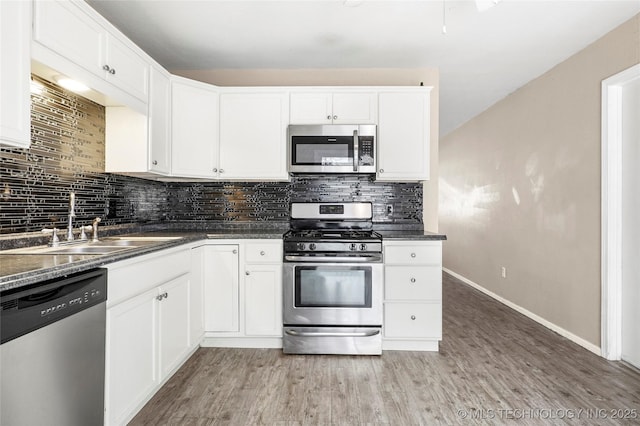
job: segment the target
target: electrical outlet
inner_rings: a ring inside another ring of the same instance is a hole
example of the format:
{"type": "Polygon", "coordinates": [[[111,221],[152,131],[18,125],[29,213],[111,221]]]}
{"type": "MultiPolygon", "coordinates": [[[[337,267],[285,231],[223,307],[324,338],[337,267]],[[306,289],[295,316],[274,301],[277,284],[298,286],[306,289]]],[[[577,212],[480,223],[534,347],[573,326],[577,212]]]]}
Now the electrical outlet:
{"type": "Polygon", "coordinates": [[[386,207],[386,214],[389,216],[393,215],[393,213],[394,207],[393,209],[393,204],[387,204],[386,207]]]}
{"type": "Polygon", "coordinates": [[[504,267],[501,267],[501,276],[502,278],[506,278],[507,274],[507,272],[506,267],[502,266],[504,267]]]}

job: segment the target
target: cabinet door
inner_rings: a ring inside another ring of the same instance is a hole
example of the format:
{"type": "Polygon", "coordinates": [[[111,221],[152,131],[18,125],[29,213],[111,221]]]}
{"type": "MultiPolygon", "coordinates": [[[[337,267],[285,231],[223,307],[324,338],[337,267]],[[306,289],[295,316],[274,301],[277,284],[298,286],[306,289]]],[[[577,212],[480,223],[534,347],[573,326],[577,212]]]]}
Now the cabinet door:
{"type": "Polygon", "coordinates": [[[290,124],[330,124],[332,121],[332,97],[331,93],[292,93],[290,96],[290,124]]]}
{"type": "Polygon", "coordinates": [[[286,169],[286,133],[288,121],[288,100],[285,93],[223,93],[220,97],[220,179],[251,179],[262,180],[277,179],[288,180],[288,175],[286,169]]]}
{"type": "Polygon", "coordinates": [[[282,306],[283,302],[282,291],[282,263],[266,265],[247,265],[245,273],[245,307],[245,335],[250,336],[282,336],[282,306]]]}
{"type": "Polygon", "coordinates": [[[0,145],[8,145],[26,148],[30,146],[30,61],[31,39],[31,2],[0,1],[0,94],[0,145]]]}
{"type": "Polygon", "coordinates": [[[239,332],[239,278],[238,274],[239,260],[237,245],[213,245],[203,247],[204,258],[203,263],[205,332],[239,332]]]}
{"type": "Polygon", "coordinates": [[[105,424],[122,424],[128,419],[133,410],[137,409],[139,404],[152,392],[158,383],[158,378],[156,373],[157,359],[156,342],[157,328],[157,290],[153,289],[107,310],[106,374],[106,415],[105,424]]]}
{"type": "Polygon", "coordinates": [[[377,120],[377,98],[376,93],[333,93],[333,124],[376,124],[377,120]]]}
{"type": "Polygon", "coordinates": [[[103,60],[105,56],[106,32],[99,24],[85,14],[79,7],[68,1],[49,1],[39,0],[34,2],[35,6],[34,13],[34,28],[33,37],[35,41],[45,46],[92,73],[103,78],[105,74],[103,60]]]}
{"type": "Polygon", "coordinates": [[[430,144],[430,124],[429,93],[424,91],[415,92],[392,92],[379,94],[378,113],[378,171],[375,179],[406,181],[425,180],[429,179],[430,144]]]}
{"type": "Polygon", "coordinates": [[[132,49],[112,36],[107,36],[106,51],[104,62],[107,67],[106,74],[107,80],[125,92],[134,96],[146,103],[148,101],[149,87],[149,63],[146,61],[132,49]]]}
{"type": "Polygon", "coordinates": [[[169,74],[158,68],[152,66],[150,78],[149,115],[149,170],[162,174],[169,174],[170,170],[170,110],[171,106],[170,101],[171,88],[169,74]]]}
{"type": "Polygon", "coordinates": [[[161,381],[182,362],[190,350],[190,332],[189,328],[190,306],[190,276],[187,274],[161,286],[158,294],[159,302],[159,357],[160,375],[161,381]]]}
{"type": "Polygon", "coordinates": [[[171,166],[173,175],[187,177],[200,177],[209,178],[217,176],[218,152],[218,133],[219,129],[218,120],[218,92],[212,87],[180,78],[176,78],[172,81],[171,112],[171,130],[172,134],[171,143],[171,166]]]}

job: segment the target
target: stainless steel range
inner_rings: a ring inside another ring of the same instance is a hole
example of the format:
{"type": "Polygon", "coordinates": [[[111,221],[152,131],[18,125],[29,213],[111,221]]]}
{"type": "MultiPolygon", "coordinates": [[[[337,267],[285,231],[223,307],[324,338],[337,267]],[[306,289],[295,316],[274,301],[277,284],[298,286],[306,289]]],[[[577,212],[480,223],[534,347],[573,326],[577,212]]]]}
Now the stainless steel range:
{"type": "Polygon", "coordinates": [[[283,313],[284,325],[284,353],[311,354],[350,354],[379,355],[382,351],[382,290],[383,278],[382,243],[380,235],[372,230],[372,203],[291,203],[291,230],[284,235],[284,269],[283,273],[284,303],[283,313]]]}

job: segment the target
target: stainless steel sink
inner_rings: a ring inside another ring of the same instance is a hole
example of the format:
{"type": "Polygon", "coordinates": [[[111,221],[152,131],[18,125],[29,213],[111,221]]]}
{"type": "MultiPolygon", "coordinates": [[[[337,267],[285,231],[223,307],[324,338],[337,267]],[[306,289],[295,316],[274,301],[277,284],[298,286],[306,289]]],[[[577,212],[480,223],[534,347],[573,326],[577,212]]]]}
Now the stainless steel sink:
{"type": "Polygon", "coordinates": [[[74,254],[85,255],[103,255],[125,250],[148,246],[182,238],[183,237],[109,237],[97,242],[85,242],[74,245],[61,245],[56,247],[42,246],[21,248],[1,251],[0,254],[35,255],[70,255],[74,254]]]}

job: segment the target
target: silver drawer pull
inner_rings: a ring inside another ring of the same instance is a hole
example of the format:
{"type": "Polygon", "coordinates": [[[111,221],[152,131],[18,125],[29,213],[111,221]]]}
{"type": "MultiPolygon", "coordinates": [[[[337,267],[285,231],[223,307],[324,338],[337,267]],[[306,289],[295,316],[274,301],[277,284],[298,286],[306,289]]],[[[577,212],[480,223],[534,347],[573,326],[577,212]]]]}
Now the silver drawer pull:
{"type": "Polygon", "coordinates": [[[265,251],[261,251],[260,254],[261,256],[265,256],[266,252],[265,254],[265,251]]]}
{"type": "Polygon", "coordinates": [[[248,277],[250,275],[250,271],[246,271],[245,273],[248,277]]]}
{"type": "Polygon", "coordinates": [[[232,252],[233,254],[237,254],[237,250],[235,248],[232,252]]]}
{"type": "Polygon", "coordinates": [[[411,320],[415,320],[416,318],[416,316],[415,315],[411,315],[411,320]]]}
{"type": "Polygon", "coordinates": [[[380,333],[380,331],[376,330],[368,332],[347,332],[343,333],[335,332],[300,332],[293,330],[286,330],[285,333],[292,336],[301,337],[369,337],[374,336],[380,333]]]}
{"type": "Polygon", "coordinates": [[[410,282],[411,280],[411,283],[415,283],[416,281],[416,279],[415,278],[411,278],[410,282]]]}
{"type": "Polygon", "coordinates": [[[163,297],[163,295],[159,295],[155,298],[159,301],[162,301],[163,297]]]}
{"type": "Polygon", "coordinates": [[[414,258],[416,257],[416,253],[411,253],[411,257],[414,258]]]}

